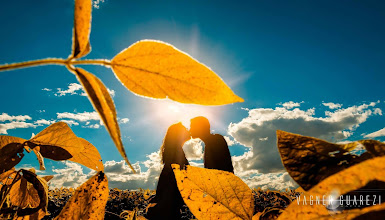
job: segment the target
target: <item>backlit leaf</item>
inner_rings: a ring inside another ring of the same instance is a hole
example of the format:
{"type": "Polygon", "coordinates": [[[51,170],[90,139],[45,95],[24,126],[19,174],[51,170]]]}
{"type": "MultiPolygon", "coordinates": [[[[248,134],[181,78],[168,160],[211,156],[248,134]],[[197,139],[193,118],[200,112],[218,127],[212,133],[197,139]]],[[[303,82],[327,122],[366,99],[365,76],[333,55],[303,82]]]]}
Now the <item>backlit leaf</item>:
{"type": "MultiPolygon", "coordinates": [[[[318,195],[321,199],[324,195],[328,196],[334,191],[338,192],[340,195],[344,195],[350,192],[360,189],[372,181],[381,181],[385,183],[385,160],[385,156],[384,156],[371,159],[352,166],[334,175],[330,176],[315,186],[310,190],[303,193],[302,200],[299,200],[299,206],[297,201],[293,201],[278,218],[279,220],[288,219],[328,219],[332,218],[339,219],[353,219],[359,217],[369,216],[381,218],[381,212],[384,217],[385,207],[385,203],[379,204],[377,197],[377,203],[378,204],[366,207],[358,207],[353,209],[343,210],[339,213],[335,213],[331,214],[322,203],[310,205],[309,202],[310,195],[314,200],[318,195]],[[304,195],[308,200],[307,205],[303,204],[304,195]]],[[[383,189],[378,189],[380,193],[383,189]]],[[[371,188],[371,190],[377,190],[372,188],[371,188]]]]}
{"type": "Polygon", "coordinates": [[[22,144],[27,140],[21,138],[15,137],[10,136],[0,135],[0,156],[1,154],[0,161],[0,174],[10,169],[19,163],[24,156],[24,152],[23,154],[24,148],[22,144]]]}
{"type": "Polygon", "coordinates": [[[251,189],[239,178],[232,173],[213,169],[207,169],[190,166],[187,166],[186,170],[180,170],[177,164],[172,164],[179,190],[186,204],[197,219],[253,219],[254,200],[251,189]]]}
{"type": "Polygon", "coordinates": [[[138,95],[152,98],[163,99],[168,98],[177,102],[207,105],[222,105],[237,102],[243,102],[243,99],[234,94],[232,90],[223,82],[221,78],[210,69],[187,54],[164,42],[149,40],[145,40],[135,43],[115,56],[111,62],[112,69],[118,78],[129,90],[138,95]]]}
{"type": "Polygon", "coordinates": [[[91,20],[92,4],[92,0],[75,0],[74,21],[73,37],[72,54],[72,58],[79,58],[84,56],[88,54],[91,49],[89,39],[90,34],[91,30],[91,20]]]}
{"type": "Polygon", "coordinates": [[[346,144],[334,144],[319,139],[277,130],[278,148],[283,164],[291,176],[304,190],[308,190],[315,185],[327,177],[345,169],[351,166],[371,158],[385,154],[385,144],[374,140],[367,140],[354,142],[346,144]],[[368,151],[359,156],[350,153],[350,151],[356,148],[361,143],[368,151]]]}
{"type": "Polygon", "coordinates": [[[117,121],[117,116],[115,107],[112,99],[107,89],[101,81],[101,80],[92,74],[80,68],[78,68],[73,70],[74,74],[76,74],[78,79],[81,83],[86,91],[90,100],[94,107],[98,112],[105,126],[108,131],[121,155],[134,172],[135,171],[128,159],[121,139],[121,135],[119,125],[117,121]]]}
{"type": "Polygon", "coordinates": [[[66,204],[60,214],[54,219],[104,219],[105,208],[107,201],[109,193],[108,184],[107,178],[104,173],[100,171],[96,175],[92,177],[85,183],[76,189],[75,193],[66,204]]]}
{"type": "Polygon", "coordinates": [[[80,142],[81,143],[82,143],[84,147],[83,150],[76,153],[73,153],[73,157],[68,160],[75,162],[76,162],[88,167],[89,168],[99,171],[103,171],[105,169],[104,168],[101,157],[98,151],[95,146],[94,146],[86,140],[82,138],[79,138],[80,142]]]}
{"type": "MultiPolygon", "coordinates": [[[[46,148],[49,146],[59,147],[69,152],[76,152],[85,148],[80,142],[78,137],[73,133],[71,129],[66,123],[62,122],[58,122],[51,125],[40,132],[28,141],[36,145],[40,146],[40,153],[45,157],[56,160],[55,159],[45,155],[46,151],[42,148],[46,148]]],[[[52,149],[53,152],[57,149],[52,149]]],[[[58,155],[53,153],[52,155],[58,155]]]]}
{"type": "Polygon", "coordinates": [[[80,138],[75,135],[67,124],[63,122],[58,122],[51,125],[38,134],[28,142],[39,146],[31,146],[34,151],[38,151],[42,156],[50,159],[59,160],[68,160],[79,163],[92,169],[97,170],[103,170],[103,164],[101,160],[101,157],[98,151],[94,146],[84,139],[80,138]]]}

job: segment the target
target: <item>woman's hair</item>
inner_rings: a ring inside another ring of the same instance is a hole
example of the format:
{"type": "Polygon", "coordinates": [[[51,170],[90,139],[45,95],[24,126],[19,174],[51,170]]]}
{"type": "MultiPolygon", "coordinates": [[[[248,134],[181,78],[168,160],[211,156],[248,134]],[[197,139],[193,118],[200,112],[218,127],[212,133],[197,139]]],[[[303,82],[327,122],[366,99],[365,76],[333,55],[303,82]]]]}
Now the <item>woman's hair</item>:
{"type": "Polygon", "coordinates": [[[182,158],[174,158],[180,155],[178,152],[181,150],[183,151],[182,147],[183,143],[189,139],[189,134],[184,126],[180,122],[175,124],[174,124],[169,127],[165,136],[163,140],[163,143],[160,149],[160,155],[162,164],[166,164],[177,163],[176,161],[182,158]]]}

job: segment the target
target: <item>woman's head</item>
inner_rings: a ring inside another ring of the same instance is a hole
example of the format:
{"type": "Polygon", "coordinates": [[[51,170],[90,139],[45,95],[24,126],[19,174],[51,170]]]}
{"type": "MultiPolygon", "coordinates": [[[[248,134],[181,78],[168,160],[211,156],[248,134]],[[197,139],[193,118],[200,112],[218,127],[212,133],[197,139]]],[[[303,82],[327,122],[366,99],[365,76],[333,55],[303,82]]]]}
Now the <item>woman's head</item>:
{"type": "Polygon", "coordinates": [[[191,138],[189,133],[186,127],[184,127],[181,122],[174,124],[169,127],[163,141],[160,151],[162,162],[165,163],[167,162],[167,159],[173,159],[169,157],[179,148],[181,149],[184,143],[191,138]]]}

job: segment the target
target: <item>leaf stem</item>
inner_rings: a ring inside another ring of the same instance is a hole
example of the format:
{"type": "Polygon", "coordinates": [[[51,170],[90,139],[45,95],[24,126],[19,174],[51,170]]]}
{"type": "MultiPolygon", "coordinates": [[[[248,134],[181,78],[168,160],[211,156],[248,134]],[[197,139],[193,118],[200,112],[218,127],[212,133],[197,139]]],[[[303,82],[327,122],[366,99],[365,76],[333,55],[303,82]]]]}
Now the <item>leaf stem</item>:
{"type": "Polygon", "coordinates": [[[63,65],[67,66],[69,65],[86,64],[97,65],[110,66],[111,64],[110,60],[99,59],[89,60],[75,60],[71,59],[51,58],[45,58],[47,59],[43,59],[16,63],[0,65],[0,72],[2,71],[6,71],[23,68],[38,66],[47,65],[63,65]]]}
{"type": "Polygon", "coordinates": [[[111,66],[111,64],[110,60],[102,59],[93,59],[89,60],[75,60],[68,63],[74,65],[80,64],[93,65],[98,65],[111,66]]]}

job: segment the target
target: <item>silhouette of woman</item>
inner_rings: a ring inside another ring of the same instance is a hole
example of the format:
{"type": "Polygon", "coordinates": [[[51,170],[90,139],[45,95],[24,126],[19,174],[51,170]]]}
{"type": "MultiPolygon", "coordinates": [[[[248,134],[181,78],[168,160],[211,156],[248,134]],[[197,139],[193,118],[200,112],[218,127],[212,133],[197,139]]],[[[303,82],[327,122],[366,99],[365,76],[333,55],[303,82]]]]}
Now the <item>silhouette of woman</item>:
{"type": "Polygon", "coordinates": [[[160,175],[156,191],[156,196],[149,203],[156,203],[156,205],[148,209],[147,216],[148,219],[181,219],[181,214],[180,210],[184,203],[179,191],[177,185],[171,164],[179,164],[182,169],[189,164],[182,149],[183,145],[190,137],[188,130],[180,123],[170,125],[166,134],[160,149],[161,160],[164,165],[163,169],[160,175]]]}

